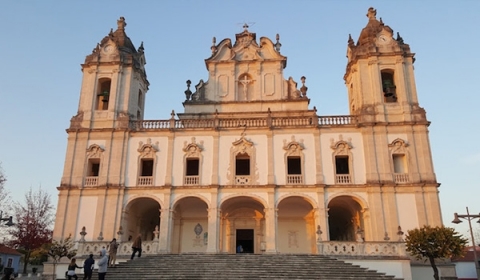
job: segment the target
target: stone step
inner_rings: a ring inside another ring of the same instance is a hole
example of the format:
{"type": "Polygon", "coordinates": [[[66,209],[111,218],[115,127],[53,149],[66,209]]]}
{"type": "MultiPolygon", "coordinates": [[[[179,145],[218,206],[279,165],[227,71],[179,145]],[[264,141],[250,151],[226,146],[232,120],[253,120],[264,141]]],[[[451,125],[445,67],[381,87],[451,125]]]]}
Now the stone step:
{"type": "MultiPolygon", "coordinates": [[[[242,254],[166,254],[138,258],[121,263],[112,268],[108,268],[107,279],[125,280],[138,279],[207,279],[211,280],[236,279],[326,279],[330,280],[345,279],[369,280],[392,279],[396,278],[364,268],[331,258],[317,255],[264,255],[242,254]]],[[[99,279],[96,270],[92,279],[99,279]]]]}

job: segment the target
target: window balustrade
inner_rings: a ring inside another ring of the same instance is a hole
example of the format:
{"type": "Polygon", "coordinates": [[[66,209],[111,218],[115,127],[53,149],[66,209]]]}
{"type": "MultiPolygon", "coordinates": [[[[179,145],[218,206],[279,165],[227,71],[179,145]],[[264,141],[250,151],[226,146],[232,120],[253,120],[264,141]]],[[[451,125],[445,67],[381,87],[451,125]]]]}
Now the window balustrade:
{"type": "Polygon", "coordinates": [[[409,177],[407,173],[395,173],[394,175],[394,179],[395,183],[409,183],[409,177]]]}
{"type": "Polygon", "coordinates": [[[85,187],[97,186],[98,184],[98,176],[87,176],[89,177],[85,177],[84,184],[85,187]]]}
{"type": "Polygon", "coordinates": [[[337,174],[336,177],[336,183],[339,184],[351,184],[351,178],[350,174],[337,174]]]}
{"type": "Polygon", "coordinates": [[[295,185],[302,184],[303,184],[303,175],[287,175],[287,184],[295,185]]]}
{"type": "Polygon", "coordinates": [[[185,176],[184,181],[184,185],[199,185],[199,176],[185,176]]]}
{"type": "Polygon", "coordinates": [[[140,186],[152,186],[153,184],[153,176],[139,176],[138,178],[137,185],[140,186]]]}

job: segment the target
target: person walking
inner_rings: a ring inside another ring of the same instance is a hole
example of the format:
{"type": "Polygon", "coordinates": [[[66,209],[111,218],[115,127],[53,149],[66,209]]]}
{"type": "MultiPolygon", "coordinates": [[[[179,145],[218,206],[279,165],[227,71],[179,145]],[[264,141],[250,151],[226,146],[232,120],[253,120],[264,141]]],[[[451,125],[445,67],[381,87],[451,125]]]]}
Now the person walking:
{"type": "Polygon", "coordinates": [[[72,258],[70,264],[68,266],[67,274],[68,280],[71,280],[72,278],[76,280],[78,279],[78,277],[75,272],[76,267],[77,268],[81,268],[83,267],[79,267],[76,263],[76,259],[74,258],[72,258]]]}
{"type": "Polygon", "coordinates": [[[117,243],[116,238],[112,238],[114,239],[110,242],[109,249],[109,259],[108,266],[111,267],[115,267],[116,262],[116,258],[117,250],[119,246],[119,243],[117,243]]]}
{"type": "Polygon", "coordinates": [[[84,271],[84,275],[83,280],[91,280],[94,267],[95,260],[93,258],[93,254],[90,254],[88,258],[84,261],[84,267],[83,265],[84,271]]]}
{"type": "Polygon", "coordinates": [[[98,262],[98,279],[101,280],[105,280],[105,275],[107,274],[108,260],[107,253],[105,249],[101,249],[100,254],[100,259],[98,262]]]}
{"type": "Polygon", "coordinates": [[[138,253],[138,257],[141,257],[142,247],[142,242],[141,235],[140,232],[134,241],[132,245],[132,248],[133,252],[131,256],[131,260],[133,260],[136,253],[137,251],[138,253]]]}

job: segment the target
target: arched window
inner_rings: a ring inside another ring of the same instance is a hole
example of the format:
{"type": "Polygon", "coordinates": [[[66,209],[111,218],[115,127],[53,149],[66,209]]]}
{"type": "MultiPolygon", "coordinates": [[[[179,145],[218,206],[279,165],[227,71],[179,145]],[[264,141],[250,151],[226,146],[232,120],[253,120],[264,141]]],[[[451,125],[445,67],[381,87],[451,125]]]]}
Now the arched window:
{"type": "Polygon", "coordinates": [[[111,88],[111,80],[107,78],[103,78],[98,81],[98,84],[96,98],[96,110],[108,110],[111,88]]]}
{"type": "Polygon", "coordinates": [[[344,141],[342,135],[339,136],[340,140],[334,143],[334,139],[331,139],[332,145],[331,143],[331,148],[333,151],[333,160],[335,175],[335,184],[353,184],[353,159],[351,151],[352,147],[347,141],[344,141]]]}
{"type": "Polygon", "coordinates": [[[151,139],[149,137],[146,144],[140,141],[138,150],[139,154],[138,167],[138,171],[137,186],[150,186],[154,185],[154,180],[156,157],[157,148],[151,143],[151,139]]]}
{"type": "Polygon", "coordinates": [[[231,182],[236,185],[249,185],[256,184],[258,177],[258,173],[256,168],[255,157],[255,148],[252,142],[247,140],[242,136],[242,138],[232,143],[233,145],[230,151],[230,165],[228,171],[231,182]]]}
{"type": "Polygon", "coordinates": [[[389,70],[383,70],[381,73],[382,85],[382,89],[384,98],[384,102],[388,103],[397,102],[396,85],[395,87],[394,79],[394,75],[393,71],[389,70]]]}
{"type": "Polygon", "coordinates": [[[99,182],[98,181],[101,169],[101,164],[104,150],[100,146],[96,144],[91,144],[87,150],[87,163],[84,184],[85,187],[97,186],[99,182]]]}
{"type": "Polygon", "coordinates": [[[407,150],[408,144],[404,140],[397,138],[389,145],[390,154],[391,154],[393,177],[395,183],[409,183],[408,167],[408,163],[407,150]]]}
{"type": "Polygon", "coordinates": [[[202,155],[201,153],[203,149],[199,146],[204,144],[201,140],[200,145],[197,145],[195,137],[192,136],[191,143],[184,142],[184,146],[183,151],[185,152],[184,161],[184,185],[199,185],[201,181],[200,182],[201,169],[202,155]]]}
{"type": "Polygon", "coordinates": [[[304,170],[304,159],[303,148],[304,150],[303,144],[301,139],[300,143],[296,141],[294,136],[292,136],[291,140],[288,144],[285,139],[283,149],[287,152],[285,153],[286,171],[286,184],[295,184],[293,185],[303,184],[304,170]]]}

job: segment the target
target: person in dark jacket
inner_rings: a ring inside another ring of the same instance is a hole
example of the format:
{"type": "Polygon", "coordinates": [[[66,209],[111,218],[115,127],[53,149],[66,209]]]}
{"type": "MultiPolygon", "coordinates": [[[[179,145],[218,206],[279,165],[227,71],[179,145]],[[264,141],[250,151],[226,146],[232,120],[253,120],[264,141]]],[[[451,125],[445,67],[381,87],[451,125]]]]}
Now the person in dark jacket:
{"type": "Polygon", "coordinates": [[[76,280],[78,279],[78,277],[75,272],[76,268],[81,268],[83,267],[79,267],[76,263],[76,259],[74,258],[72,258],[70,264],[68,266],[67,277],[68,275],[68,280],[71,280],[72,278],[76,280]]]}
{"type": "Polygon", "coordinates": [[[138,257],[141,257],[142,247],[142,242],[141,235],[140,232],[134,241],[132,245],[132,250],[133,252],[131,256],[131,260],[133,260],[136,253],[137,251],[138,253],[138,257]]]}
{"type": "Polygon", "coordinates": [[[83,280],[91,280],[94,267],[95,261],[93,258],[93,254],[90,254],[88,258],[84,261],[84,276],[83,280]]]}

